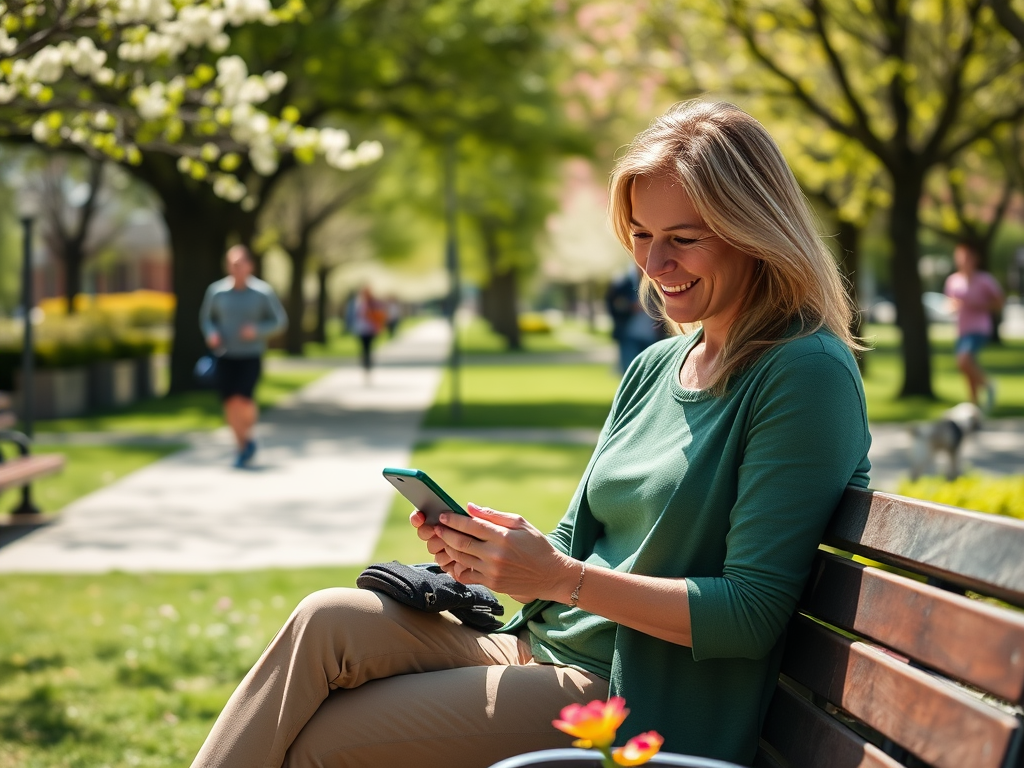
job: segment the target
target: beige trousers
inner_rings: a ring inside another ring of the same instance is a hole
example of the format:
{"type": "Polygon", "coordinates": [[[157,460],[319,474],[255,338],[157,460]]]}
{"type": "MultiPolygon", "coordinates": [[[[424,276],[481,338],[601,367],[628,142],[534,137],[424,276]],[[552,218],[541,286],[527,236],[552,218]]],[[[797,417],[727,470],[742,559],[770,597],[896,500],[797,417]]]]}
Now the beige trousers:
{"type": "Polygon", "coordinates": [[[484,768],[505,757],[538,749],[569,746],[571,739],[551,726],[563,706],[606,698],[609,684],[602,677],[573,668],[535,663],[528,644],[513,635],[487,634],[465,627],[446,615],[420,612],[371,591],[335,588],[314,593],[303,600],[228,701],[193,764],[193,768],[331,767],[400,768],[484,768]]]}

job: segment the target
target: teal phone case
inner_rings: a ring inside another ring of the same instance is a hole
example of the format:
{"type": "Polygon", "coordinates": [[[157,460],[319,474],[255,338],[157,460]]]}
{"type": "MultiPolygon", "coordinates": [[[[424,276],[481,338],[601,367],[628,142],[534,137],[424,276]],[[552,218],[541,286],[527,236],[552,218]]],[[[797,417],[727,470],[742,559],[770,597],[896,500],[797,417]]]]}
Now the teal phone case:
{"type": "Polygon", "coordinates": [[[403,468],[388,468],[383,469],[383,476],[417,509],[424,513],[429,524],[437,526],[441,512],[448,511],[468,516],[468,513],[422,470],[403,468]]]}

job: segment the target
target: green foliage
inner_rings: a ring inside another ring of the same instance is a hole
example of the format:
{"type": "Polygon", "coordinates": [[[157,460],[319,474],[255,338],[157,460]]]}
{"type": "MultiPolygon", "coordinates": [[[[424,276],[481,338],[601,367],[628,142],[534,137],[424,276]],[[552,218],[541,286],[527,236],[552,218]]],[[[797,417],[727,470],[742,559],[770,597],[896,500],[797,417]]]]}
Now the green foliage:
{"type": "Polygon", "coordinates": [[[914,481],[904,480],[899,487],[898,494],[976,511],[1013,517],[1024,520],[1024,475],[1005,477],[996,477],[969,475],[950,481],[936,477],[927,477],[914,481]]]}

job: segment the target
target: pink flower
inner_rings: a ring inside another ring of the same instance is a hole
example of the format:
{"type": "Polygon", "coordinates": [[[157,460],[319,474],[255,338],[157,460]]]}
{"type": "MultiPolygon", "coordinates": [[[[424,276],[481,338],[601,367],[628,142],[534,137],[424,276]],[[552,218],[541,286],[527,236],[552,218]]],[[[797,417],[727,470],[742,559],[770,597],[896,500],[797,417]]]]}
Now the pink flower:
{"type": "Polygon", "coordinates": [[[647,762],[658,752],[664,740],[655,730],[634,737],[628,741],[626,745],[613,751],[613,758],[616,764],[623,766],[636,766],[647,762]]]}
{"type": "Polygon", "coordinates": [[[561,720],[553,720],[553,725],[558,729],[572,736],[578,737],[573,746],[585,748],[607,748],[614,740],[616,732],[630,711],[625,708],[625,700],[620,697],[612,697],[607,701],[595,700],[584,706],[573,704],[562,709],[560,714],[561,720]]]}

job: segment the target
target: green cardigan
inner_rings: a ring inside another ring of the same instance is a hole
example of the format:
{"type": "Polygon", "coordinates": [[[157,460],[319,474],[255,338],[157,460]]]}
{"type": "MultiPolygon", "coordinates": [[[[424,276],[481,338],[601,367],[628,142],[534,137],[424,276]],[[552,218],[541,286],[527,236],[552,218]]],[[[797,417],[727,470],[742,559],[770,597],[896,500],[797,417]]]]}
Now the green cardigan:
{"type": "MultiPolygon", "coordinates": [[[[749,763],[755,755],[761,723],[775,687],[787,623],[795,608],[826,523],[848,484],[867,488],[869,436],[862,383],[855,361],[846,346],[825,330],[780,344],[732,381],[725,396],[683,389],[677,378],[681,363],[701,334],[669,339],[650,347],[634,362],[623,379],[589,465],[562,521],[549,537],[557,549],[585,561],[604,532],[587,502],[587,483],[597,458],[611,441],[635,440],[635,462],[644,462],[643,433],[633,433],[639,423],[651,430],[650,408],[669,430],[680,430],[678,476],[668,480],[676,485],[630,563],[629,571],[664,578],[686,578],[692,633],[692,648],[667,642],[622,626],[616,626],[610,681],[611,694],[625,697],[631,713],[619,732],[619,742],[652,728],[665,736],[665,750],[749,763]]],[[[535,600],[514,616],[501,631],[518,632],[552,603],[535,600]]]]}

